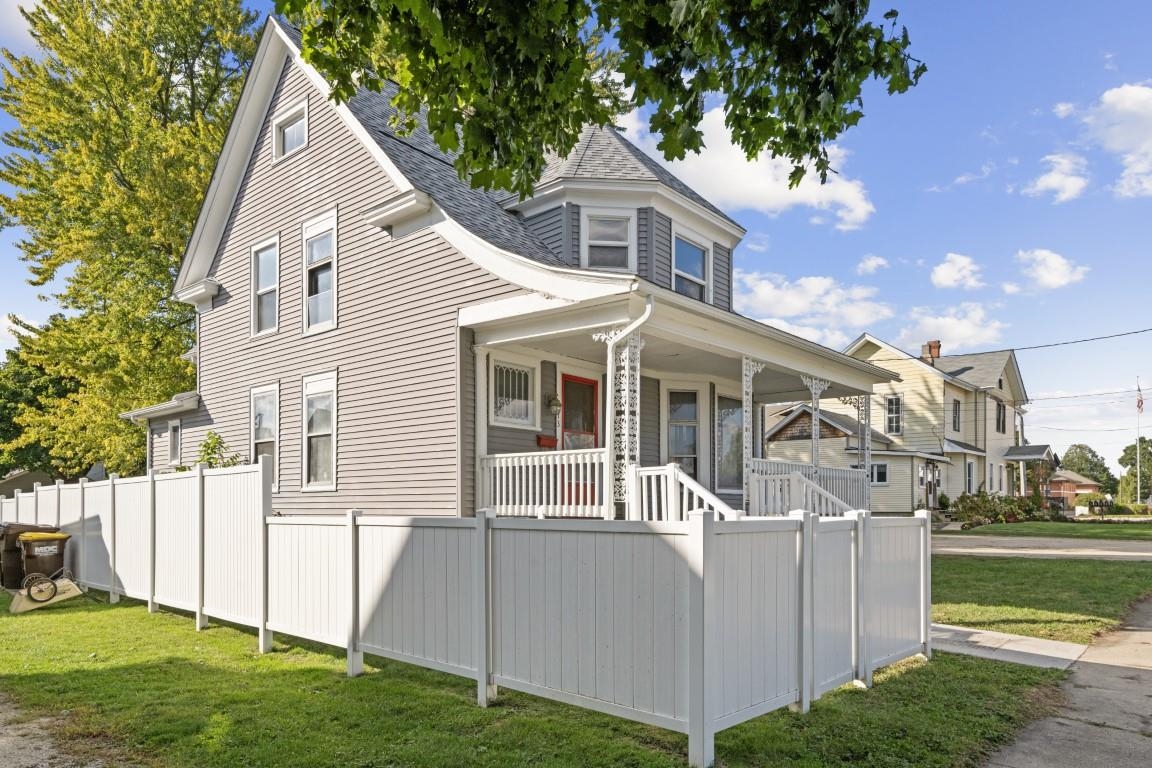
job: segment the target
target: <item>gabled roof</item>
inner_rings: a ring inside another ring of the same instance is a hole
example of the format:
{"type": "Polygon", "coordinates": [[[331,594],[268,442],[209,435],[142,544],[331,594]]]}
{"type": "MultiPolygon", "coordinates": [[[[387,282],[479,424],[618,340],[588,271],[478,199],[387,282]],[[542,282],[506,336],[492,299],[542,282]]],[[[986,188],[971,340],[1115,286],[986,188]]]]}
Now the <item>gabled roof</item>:
{"type": "Polygon", "coordinates": [[[1027,402],[1028,398],[1023,383],[1014,351],[1010,349],[980,353],[940,356],[936,361],[936,366],[950,375],[968,382],[978,387],[993,389],[997,388],[1000,378],[1006,376],[1009,384],[1016,383],[1020,390],[1021,402],[1027,402]]]}
{"type": "Polygon", "coordinates": [[[1034,445],[1012,446],[1006,450],[1004,455],[1005,459],[1017,461],[1027,461],[1042,460],[1051,461],[1053,458],[1053,452],[1050,446],[1045,444],[1034,445]]]}
{"type": "MultiPolygon", "coordinates": [[[[844,414],[820,410],[820,421],[851,436],[860,435],[862,424],[856,419],[844,414]]],[[[811,406],[801,404],[790,406],[787,410],[776,413],[780,420],[765,430],[764,440],[770,439],[781,430],[804,414],[811,414],[811,406]]],[[[871,433],[873,443],[892,444],[892,438],[872,428],[871,433]]]]}
{"type": "Polygon", "coordinates": [[[584,128],[575,148],[566,158],[551,153],[536,187],[541,188],[553,182],[571,179],[657,182],[666,186],[743,231],[741,225],[678,178],[660,163],[626,139],[619,131],[611,127],[590,126],[584,128]]]}
{"type": "Polygon", "coordinates": [[[1074,483],[1078,485],[1091,485],[1100,486],[1099,482],[1074,471],[1066,469],[1059,469],[1051,474],[1050,480],[1063,480],[1074,483]]]}
{"type": "Polygon", "coordinates": [[[854,357],[856,352],[866,343],[874,344],[887,354],[891,355],[892,360],[886,359],[877,360],[873,363],[878,365],[895,360],[908,361],[918,366],[923,370],[930,371],[967,390],[974,390],[976,387],[965,380],[952,376],[939,368],[926,363],[917,356],[911,354],[870,334],[865,332],[858,337],[844,348],[843,353],[854,357]]]}

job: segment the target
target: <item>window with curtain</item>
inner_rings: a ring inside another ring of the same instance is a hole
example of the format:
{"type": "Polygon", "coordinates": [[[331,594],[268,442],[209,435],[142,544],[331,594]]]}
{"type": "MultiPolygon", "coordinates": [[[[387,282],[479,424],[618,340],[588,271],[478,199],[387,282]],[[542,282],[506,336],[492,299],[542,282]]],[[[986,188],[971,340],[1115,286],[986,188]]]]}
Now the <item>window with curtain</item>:
{"type": "Polygon", "coordinates": [[[717,402],[718,444],[717,449],[717,469],[716,488],[734,491],[743,491],[743,402],[739,399],[718,395],[717,402]]]}
{"type": "Polygon", "coordinates": [[[669,391],[668,435],[668,451],[669,461],[678,464],[682,470],[693,478],[698,480],[698,457],[699,420],[698,393],[694,391],[669,391]]]}

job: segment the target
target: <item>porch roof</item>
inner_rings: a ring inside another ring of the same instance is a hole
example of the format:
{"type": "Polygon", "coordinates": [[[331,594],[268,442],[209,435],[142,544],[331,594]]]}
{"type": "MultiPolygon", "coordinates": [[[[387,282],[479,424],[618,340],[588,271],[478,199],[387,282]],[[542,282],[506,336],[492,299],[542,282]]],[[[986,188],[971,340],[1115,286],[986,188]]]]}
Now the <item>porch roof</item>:
{"type": "Polygon", "coordinates": [[[871,392],[875,383],[900,380],[898,375],[778,329],[644,282],[635,293],[574,303],[561,302],[541,297],[516,297],[460,311],[460,324],[475,329],[475,344],[493,347],[517,344],[602,366],[606,358],[605,344],[594,339],[592,333],[625,325],[642,314],[646,295],[654,302],[651,317],[638,330],[645,343],[640,362],[644,374],[674,379],[679,376],[711,376],[739,382],[742,378],[742,359],[745,355],[766,365],[753,379],[753,398],[760,403],[793,402],[810,398],[810,392],[800,379],[801,374],[830,381],[825,399],[871,392]]]}
{"type": "Polygon", "coordinates": [[[1017,461],[1034,461],[1043,460],[1050,461],[1053,457],[1051,446],[1044,444],[1035,445],[1013,446],[1007,449],[1004,456],[1006,460],[1017,461]]]}

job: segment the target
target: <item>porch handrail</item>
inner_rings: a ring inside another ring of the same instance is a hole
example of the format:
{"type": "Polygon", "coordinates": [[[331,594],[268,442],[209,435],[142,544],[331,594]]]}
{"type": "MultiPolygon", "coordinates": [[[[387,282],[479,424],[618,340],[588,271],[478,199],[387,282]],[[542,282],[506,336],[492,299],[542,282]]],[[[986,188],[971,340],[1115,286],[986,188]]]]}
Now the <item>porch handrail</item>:
{"type": "Polygon", "coordinates": [[[492,455],[480,458],[482,493],[477,508],[492,508],[499,516],[564,517],[610,517],[606,496],[606,483],[610,482],[606,448],[557,451],[543,451],[492,455]]]}
{"type": "Polygon", "coordinates": [[[689,512],[699,510],[714,511],[720,518],[728,519],[737,515],[736,511],[682,470],[677,463],[664,466],[644,467],[629,465],[630,497],[628,505],[628,519],[648,521],[685,521],[689,512]]]}
{"type": "Polygon", "coordinates": [[[750,469],[752,473],[767,476],[784,476],[796,473],[814,482],[822,489],[848,505],[850,509],[864,509],[867,505],[868,472],[862,469],[818,466],[804,463],[780,461],[756,458],[751,460],[750,469]]]}
{"type": "Polygon", "coordinates": [[[785,475],[764,475],[753,472],[749,478],[750,501],[748,514],[752,516],[783,516],[795,509],[810,511],[821,517],[841,517],[854,507],[824,489],[800,473],[792,473],[785,475]]]}

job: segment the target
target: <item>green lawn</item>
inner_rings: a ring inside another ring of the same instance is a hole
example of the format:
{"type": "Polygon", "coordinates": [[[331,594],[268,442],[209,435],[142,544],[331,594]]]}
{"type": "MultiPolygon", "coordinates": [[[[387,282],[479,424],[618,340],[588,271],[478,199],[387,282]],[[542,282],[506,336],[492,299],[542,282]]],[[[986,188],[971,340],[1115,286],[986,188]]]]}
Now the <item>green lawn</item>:
{"type": "Polygon", "coordinates": [[[933,556],[933,619],[937,622],[1086,644],[1097,634],[1115,628],[1135,600],[1152,593],[1152,562],[1139,562],[950,556],[933,556]]]}
{"type": "MultiPolygon", "coordinates": [[[[474,705],[473,681],[370,657],[366,675],[353,680],[343,676],[343,654],[314,646],[277,644],[274,654],[258,655],[253,634],[219,625],[197,634],[186,616],[164,613],[153,615],[130,601],[111,608],[80,599],[19,616],[0,613],[0,688],[32,714],[67,713],[56,730],[79,753],[158,766],[245,766],[375,768],[386,766],[684,766],[687,738],[670,732],[523,695],[504,692],[489,710],[474,705]]],[[[911,660],[878,673],[875,687],[867,692],[848,688],[826,695],[807,716],[780,711],[721,733],[717,740],[718,759],[726,766],[973,766],[1029,719],[1044,715],[1055,698],[1060,673],[939,653],[930,664],[911,660]]],[[[0,595],[0,610],[6,609],[8,598],[0,595]]]]}
{"type": "Polygon", "coordinates": [[[1152,543],[1152,521],[1145,523],[1136,522],[1116,523],[1029,522],[1011,523],[997,523],[980,526],[969,530],[941,532],[945,534],[1058,537],[1062,538],[1117,539],[1144,540],[1152,543]]]}

